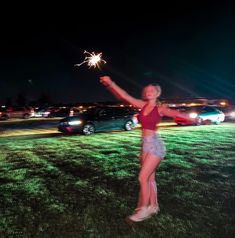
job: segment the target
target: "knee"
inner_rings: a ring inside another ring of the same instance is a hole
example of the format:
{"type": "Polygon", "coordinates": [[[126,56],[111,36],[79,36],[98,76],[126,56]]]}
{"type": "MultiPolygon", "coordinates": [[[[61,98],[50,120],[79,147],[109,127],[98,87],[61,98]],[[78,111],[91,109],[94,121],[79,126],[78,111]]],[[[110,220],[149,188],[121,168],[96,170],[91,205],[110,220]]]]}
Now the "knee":
{"type": "Polygon", "coordinates": [[[138,180],[140,184],[148,182],[148,177],[142,174],[141,173],[138,177],[138,180]]]}

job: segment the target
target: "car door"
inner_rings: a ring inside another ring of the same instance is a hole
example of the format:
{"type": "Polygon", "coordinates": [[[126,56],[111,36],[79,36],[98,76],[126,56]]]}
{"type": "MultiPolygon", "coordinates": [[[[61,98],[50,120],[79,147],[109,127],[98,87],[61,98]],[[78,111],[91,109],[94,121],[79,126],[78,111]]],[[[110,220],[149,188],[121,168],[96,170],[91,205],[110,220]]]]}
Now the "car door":
{"type": "Polygon", "coordinates": [[[208,120],[211,121],[215,121],[217,118],[219,114],[214,108],[208,106],[204,106],[201,111],[199,115],[203,120],[204,121],[208,120]]]}
{"type": "Polygon", "coordinates": [[[11,114],[11,117],[14,118],[23,118],[24,108],[22,107],[18,107],[14,108],[11,114]]]}
{"type": "Polygon", "coordinates": [[[110,130],[114,129],[115,120],[114,116],[114,112],[112,108],[102,108],[97,112],[96,117],[95,124],[96,130],[110,130]]]}
{"type": "Polygon", "coordinates": [[[128,113],[127,109],[122,107],[120,108],[119,109],[118,107],[114,109],[114,113],[115,111],[114,116],[115,119],[114,124],[116,129],[120,129],[125,127],[124,126],[125,122],[129,119],[127,118],[130,118],[130,114],[129,116],[128,113]]]}

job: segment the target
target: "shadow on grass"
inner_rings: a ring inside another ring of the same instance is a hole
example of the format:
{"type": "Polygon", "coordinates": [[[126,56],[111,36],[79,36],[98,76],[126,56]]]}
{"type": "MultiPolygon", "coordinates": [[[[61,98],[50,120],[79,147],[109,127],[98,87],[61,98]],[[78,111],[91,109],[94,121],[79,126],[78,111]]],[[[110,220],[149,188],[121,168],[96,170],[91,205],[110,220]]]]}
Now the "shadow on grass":
{"type": "Polygon", "coordinates": [[[14,139],[20,140],[18,139],[23,140],[40,139],[46,138],[44,139],[62,137],[69,136],[71,135],[66,135],[59,132],[57,133],[52,133],[42,134],[26,135],[17,135],[9,136],[2,138],[5,140],[16,140],[14,139]]]}

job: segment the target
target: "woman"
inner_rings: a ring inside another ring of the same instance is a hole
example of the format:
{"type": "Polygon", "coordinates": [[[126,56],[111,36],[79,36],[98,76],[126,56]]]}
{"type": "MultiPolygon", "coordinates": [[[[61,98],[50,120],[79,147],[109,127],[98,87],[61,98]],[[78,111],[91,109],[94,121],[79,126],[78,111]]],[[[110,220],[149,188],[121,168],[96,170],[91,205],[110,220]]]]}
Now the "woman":
{"type": "Polygon", "coordinates": [[[178,116],[193,120],[186,115],[159,104],[158,99],[161,93],[160,85],[150,84],[143,88],[143,99],[137,99],[131,96],[111,80],[110,76],[104,76],[100,78],[100,82],[115,96],[120,100],[127,102],[136,107],[141,109],[139,117],[140,122],[142,125],[142,150],[140,162],[141,166],[138,178],[140,186],[139,198],[137,207],[134,213],[128,217],[131,221],[136,222],[142,221],[152,216],[160,211],[158,203],[157,188],[155,177],[156,170],[160,164],[165,155],[165,147],[160,137],[156,132],[158,123],[160,122],[162,116],[173,117],[178,116]]]}

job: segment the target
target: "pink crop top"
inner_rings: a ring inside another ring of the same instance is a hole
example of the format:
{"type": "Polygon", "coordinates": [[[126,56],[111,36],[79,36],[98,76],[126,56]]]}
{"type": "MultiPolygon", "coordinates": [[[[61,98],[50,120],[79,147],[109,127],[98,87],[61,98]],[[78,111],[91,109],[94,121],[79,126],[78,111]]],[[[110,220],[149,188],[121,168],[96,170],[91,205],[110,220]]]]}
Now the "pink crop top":
{"type": "Polygon", "coordinates": [[[145,104],[144,106],[141,110],[139,116],[139,120],[142,125],[142,129],[156,130],[157,126],[157,125],[161,120],[161,116],[158,111],[158,107],[156,105],[151,112],[146,115],[143,114],[144,110],[146,106],[145,104]]]}

